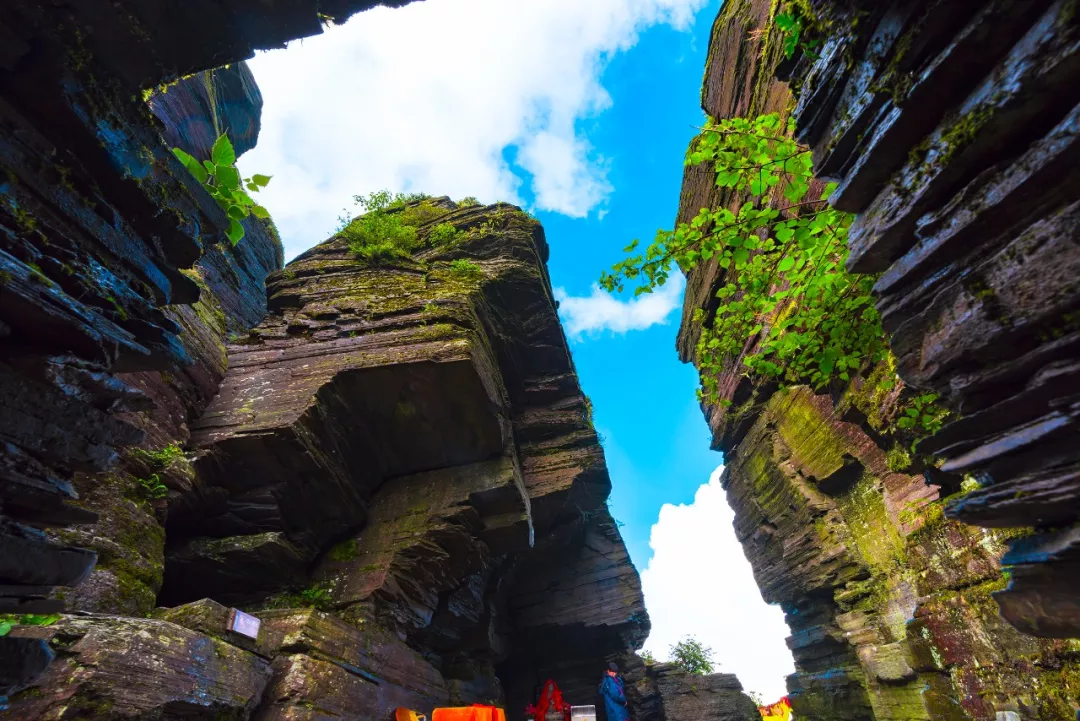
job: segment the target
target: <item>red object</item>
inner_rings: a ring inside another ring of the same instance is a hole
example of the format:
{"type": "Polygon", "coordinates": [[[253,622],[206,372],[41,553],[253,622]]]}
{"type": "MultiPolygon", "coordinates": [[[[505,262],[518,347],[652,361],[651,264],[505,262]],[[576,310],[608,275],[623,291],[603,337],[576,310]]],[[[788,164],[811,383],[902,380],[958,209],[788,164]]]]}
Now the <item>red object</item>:
{"type": "Polygon", "coordinates": [[[564,701],[560,690],[552,679],[548,679],[544,684],[540,698],[535,705],[530,704],[525,710],[526,715],[531,715],[535,721],[545,721],[549,710],[557,711],[566,719],[570,719],[570,705],[564,701]]]}
{"type": "Polygon", "coordinates": [[[791,707],[789,697],[785,696],[775,703],[765,706],[759,707],[759,711],[764,721],[788,721],[791,717],[791,707]]]}
{"type": "Polygon", "coordinates": [[[432,721],[506,721],[503,709],[481,704],[475,704],[468,707],[452,707],[436,708],[432,715],[432,721]]]}

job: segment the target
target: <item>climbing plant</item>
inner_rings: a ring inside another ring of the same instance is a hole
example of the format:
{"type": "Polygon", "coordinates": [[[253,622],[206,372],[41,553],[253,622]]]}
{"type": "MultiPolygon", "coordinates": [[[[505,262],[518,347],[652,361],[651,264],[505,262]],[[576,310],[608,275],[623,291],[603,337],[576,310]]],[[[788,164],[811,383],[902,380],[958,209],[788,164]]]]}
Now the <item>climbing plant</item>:
{"type": "Polygon", "coordinates": [[[211,158],[201,162],[180,148],[173,148],[173,153],[196,179],[200,182],[215,201],[229,217],[229,224],[226,235],[234,247],[243,237],[246,231],[240,221],[251,215],[263,219],[269,219],[269,212],[250,197],[249,192],[257,192],[271,181],[271,176],[255,174],[248,178],[242,178],[236,164],[235,150],[227,135],[223,133],[217,139],[211,149],[211,158]]]}
{"type": "Polygon", "coordinates": [[[809,58],[817,59],[816,49],[820,44],[820,40],[816,38],[807,38],[808,22],[798,6],[791,3],[775,16],[774,24],[781,33],[784,56],[791,59],[797,49],[801,49],[809,58]]]}
{"type": "Polygon", "coordinates": [[[688,636],[670,647],[671,661],[688,673],[704,675],[714,672],[713,650],[692,636],[688,636]]]}
{"type": "MultiPolygon", "coordinates": [[[[713,208],[702,208],[695,218],[671,231],[661,230],[643,253],[627,257],[601,276],[601,285],[610,292],[621,292],[628,281],[636,284],[635,294],[649,293],[668,282],[674,263],[685,273],[704,262],[715,261],[723,271],[715,312],[695,314],[703,326],[697,350],[704,397],[716,400],[717,378],[740,359],[751,376],[820,387],[835,379],[846,381],[863,365],[881,360],[886,350],[884,333],[870,294],[875,276],[851,274],[845,271],[847,233],[853,216],[830,207],[826,199],[832,188],[812,196],[811,152],[790,138],[792,128],[773,113],[753,119],[739,118],[708,122],[688,152],[686,165],[711,164],[722,197],[746,199],[734,210],[723,203],[713,208]]],[[[624,250],[630,254],[639,247],[636,240],[624,250]]]]}
{"type": "Polygon", "coordinates": [[[896,421],[897,428],[912,431],[919,438],[932,435],[942,428],[950,414],[947,409],[937,404],[939,397],[937,393],[930,392],[912,397],[909,402],[902,410],[896,421]]]}

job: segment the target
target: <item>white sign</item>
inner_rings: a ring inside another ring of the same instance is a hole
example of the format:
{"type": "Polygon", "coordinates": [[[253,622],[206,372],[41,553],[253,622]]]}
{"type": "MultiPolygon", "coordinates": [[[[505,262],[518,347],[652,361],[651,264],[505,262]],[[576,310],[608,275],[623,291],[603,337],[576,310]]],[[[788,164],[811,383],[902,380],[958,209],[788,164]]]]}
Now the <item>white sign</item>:
{"type": "Polygon", "coordinates": [[[237,609],[231,608],[228,623],[228,630],[252,639],[257,639],[261,621],[257,618],[237,609]]]}
{"type": "Polygon", "coordinates": [[[1014,711],[996,711],[996,721],[1021,721],[1021,718],[1018,712],[1014,711]]]}

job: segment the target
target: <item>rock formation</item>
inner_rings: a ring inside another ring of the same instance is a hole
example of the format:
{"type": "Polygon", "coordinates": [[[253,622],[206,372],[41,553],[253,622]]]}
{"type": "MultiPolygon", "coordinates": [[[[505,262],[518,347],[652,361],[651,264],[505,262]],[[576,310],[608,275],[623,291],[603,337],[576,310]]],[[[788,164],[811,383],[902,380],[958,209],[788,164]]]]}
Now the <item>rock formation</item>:
{"type": "Polygon", "coordinates": [[[625,668],[626,692],[633,709],[633,719],[707,719],[759,721],[761,717],[755,704],[742,690],[741,684],[734,674],[718,673],[706,675],[688,674],[673,663],[644,664],[639,660],[629,658],[625,668]]]}
{"type": "MultiPolygon", "coordinates": [[[[702,95],[704,112],[718,118],[780,112],[795,118],[799,140],[812,146],[817,176],[838,182],[834,206],[859,214],[850,232],[851,271],[882,273],[875,290],[901,378],[913,387],[937,390],[960,417],[909,454],[893,423],[905,388],[881,383],[895,371],[885,362],[841,389],[755,387],[736,363],[719,381],[721,403],[704,405],[717,447],[726,453],[725,489],[736,514],[735,527],[766,600],[785,609],[797,673],[788,679],[796,715],[816,719],[989,719],[1012,710],[1024,718],[1072,719],[1080,699],[1080,660],[1073,641],[1052,640],[1076,636],[1075,494],[1078,451],[1072,320],[1080,306],[1073,269],[1080,258],[1072,212],[1077,196],[1071,152],[1079,81],[1076,18],[1070,3],[776,3],[742,0],[726,3],[714,26],[702,95]],[[774,18],[781,11],[798,14],[818,48],[800,44],[787,59],[774,18]],[[918,456],[930,453],[945,461],[925,466],[918,456]]],[[[683,360],[693,361],[700,326],[693,311],[708,310],[724,273],[713,262],[691,272],[678,345],[683,360]]],[[[686,221],[702,207],[737,201],[716,191],[709,168],[686,169],[679,220],[686,221]]]]}
{"type": "MultiPolygon", "coordinates": [[[[261,285],[265,271],[280,264],[280,249],[254,242],[231,257],[214,250],[228,219],[174,158],[144,100],[144,93],[159,84],[251,56],[255,48],[276,47],[291,39],[320,32],[323,21],[341,20],[376,3],[357,0],[301,3],[271,11],[242,3],[83,2],[65,6],[17,0],[0,7],[0,162],[6,171],[0,194],[0,432],[0,606],[4,611],[41,612],[57,608],[47,597],[52,587],[74,585],[91,573],[96,553],[44,535],[40,529],[87,523],[94,513],[66,502],[82,493],[112,495],[89,504],[116,507],[128,481],[84,484],[75,475],[93,476],[114,466],[124,448],[145,442],[157,448],[184,434],[174,429],[157,436],[144,422],[156,412],[161,423],[183,425],[185,412],[210,399],[225,365],[220,334],[201,332],[199,325],[251,325],[261,317],[261,285]],[[232,315],[221,318],[212,299],[198,300],[208,286],[232,315]],[[160,378],[180,379],[177,387],[161,388],[160,378]],[[195,277],[183,273],[200,260],[195,277]]],[[[151,550],[118,559],[145,588],[113,595],[139,596],[132,609],[151,602],[154,571],[144,562],[151,550]]],[[[137,519],[105,519],[109,536],[145,523],[137,519]]],[[[118,577],[88,586],[96,597],[125,585],[118,577]]],[[[187,128],[176,128],[169,141],[202,142],[187,128]]],[[[258,131],[230,125],[238,133],[258,131]]]]}
{"type": "MultiPolygon", "coordinates": [[[[393,708],[496,701],[519,713],[540,681],[554,675],[571,701],[591,703],[602,667],[612,657],[632,661],[649,628],[638,577],[605,504],[611,484],[558,320],[545,267],[547,247],[539,224],[512,206],[460,207],[442,197],[394,209],[424,238],[449,225],[454,237],[377,267],[361,261],[338,235],[281,269],[282,249],[272,225],[248,219],[244,241],[233,249],[221,243],[226,217],[171,155],[174,146],[203,159],[215,137],[226,131],[240,153],[257,141],[261,97],[241,59],[375,4],[343,0],[267,10],[238,4],[82,3],[67,8],[19,1],[0,8],[0,152],[8,176],[0,206],[0,333],[6,338],[1,363],[0,612],[76,614],[16,625],[0,641],[2,718],[385,719],[393,708]],[[227,630],[233,612],[222,601],[258,615],[257,639],[227,630]]],[[[711,717],[746,721],[749,701],[729,676],[710,684],[722,700],[711,717]]],[[[689,693],[670,671],[652,690],[644,721],[664,721],[664,700],[689,693]]]]}
{"type": "Polygon", "coordinates": [[[638,578],[605,503],[611,485],[559,324],[544,263],[548,252],[539,223],[509,205],[459,208],[443,197],[399,207],[424,237],[436,227],[455,226],[456,238],[386,266],[370,267],[355,258],[341,235],[323,243],[270,277],[268,317],[230,348],[222,389],[195,424],[191,440],[194,460],[169,493],[162,601],[182,606],[157,611],[153,619],[114,616],[66,617],[54,626],[16,626],[12,640],[46,640],[58,658],[37,681],[10,699],[10,718],[33,718],[61,714],[175,718],[384,718],[400,704],[428,712],[438,704],[495,701],[521,711],[542,679],[555,676],[571,701],[592,702],[603,664],[640,646],[649,628],[638,578]],[[237,605],[262,618],[261,637],[251,643],[225,631],[226,608],[204,596],[237,605]],[[150,673],[130,679],[149,657],[150,673]],[[468,259],[467,274],[452,261],[468,259]]]}

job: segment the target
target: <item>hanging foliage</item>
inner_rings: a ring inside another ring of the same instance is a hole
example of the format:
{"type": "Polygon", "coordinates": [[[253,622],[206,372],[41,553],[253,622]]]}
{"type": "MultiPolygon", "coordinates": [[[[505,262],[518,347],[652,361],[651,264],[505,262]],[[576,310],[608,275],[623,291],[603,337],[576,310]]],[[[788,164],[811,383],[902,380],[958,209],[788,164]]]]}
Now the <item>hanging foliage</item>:
{"type": "Polygon", "coordinates": [[[269,212],[262,206],[255,203],[248,192],[256,192],[269,183],[271,176],[256,174],[248,178],[242,178],[236,166],[236,155],[232,144],[226,134],[221,134],[212,147],[210,159],[201,162],[180,148],[173,148],[173,153],[206,190],[228,216],[230,221],[226,234],[233,247],[244,237],[245,231],[240,221],[251,215],[263,219],[269,219],[269,212]]]}
{"type": "MultiPolygon", "coordinates": [[[[715,184],[727,197],[746,198],[738,208],[704,208],[688,223],[681,223],[672,231],[661,230],[643,254],[630,256],[601,277],[601,285],[611,292],[621,292],[628,281],[636,285],[635,294],[649,293],[668,281],[674,262],[686,273],[704,261],[716,260],[722,270],[716,311],[710,318],[697,311],[702,330],[697,350],[704,394],[716,401],[717,379],[739,356],[752,376],[777,379],[783,384],[808,383],[818,388],[837,378],[846,382],[861,367],[885,357],[885,336],[871,294],[875,276],[849,274],[845,269],[847,232],[854,216],[831,208],[825,199],[833,189],[811,196],[812,166],[810,151],[790,138],[792,129],[773,114],[752,119],[738,118],[708,122],[688,153],[686,165],[710,164],[715,172],[715,184]]],[[[639,246],[636,240],[624,250],[630,254],[639,246]]]]}

